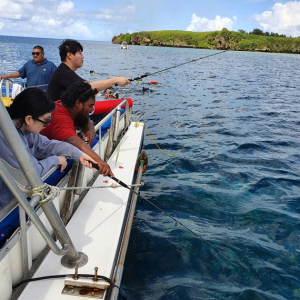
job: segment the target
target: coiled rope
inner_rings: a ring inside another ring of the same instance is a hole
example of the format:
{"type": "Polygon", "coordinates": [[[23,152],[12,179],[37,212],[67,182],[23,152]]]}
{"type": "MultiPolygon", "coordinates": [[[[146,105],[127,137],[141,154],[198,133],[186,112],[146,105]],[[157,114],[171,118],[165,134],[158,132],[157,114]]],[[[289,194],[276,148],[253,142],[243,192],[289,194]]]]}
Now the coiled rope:
{"type": "Polygon", "coordinates": [[[33,198],[35,196],[39,196],[40,198],[40,202],[39,200],[38,206],[40,206],[49,202],[60,195],[60,190],[58,187],[49,185],[45,183],[43,185],[35,188],[33,188],[27,193],[27,197],[33,198]]]}

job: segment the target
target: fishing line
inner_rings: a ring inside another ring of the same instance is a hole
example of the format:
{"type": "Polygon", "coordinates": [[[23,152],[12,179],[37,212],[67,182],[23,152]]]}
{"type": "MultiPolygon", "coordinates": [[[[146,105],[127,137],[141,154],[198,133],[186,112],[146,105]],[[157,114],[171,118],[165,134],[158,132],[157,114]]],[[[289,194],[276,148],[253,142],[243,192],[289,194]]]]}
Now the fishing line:
{"type": "MultiPolygon", "coordinates": [[[[191,233],[195,235],[197,237],[201,239],[201,240],[217,250],[222,253],[227,257],[227,259],[231,260],[230,257],[225,254],[224,253],[225,250],[223,250],[220,248],[214,245],[208,241],[203,238],[203,237],[192,230],[186,226],[166,212],[157,206],[153,203],[142,196],[138,193],[136,192],[123,182],[120,180],[114,177],[109,174],[108,177],[115,181],[120,185],[125,188],[129,190],[135,194],[141,199],[145,201],[157,209],[170,218],[175,222],[175,226],[180,225],[191,233]]],[[[96,164],[90,161],[89,161],[95,169],[99,170],[99,166],[96,164]]]]}
{"type": "Polygon", "coordinates": [[[216,53],[203,57],[199,58],[186,62],[173,66],[168,68],[151,73],[148,73],[128,80],[131,81],[135,81],[146,77],[160,73],[177,67],[194,62],[198,61],[199,60],[207,58],[213,56],[218,55],[222,53],[226,52],[228,51],[223,51],[221,52],[216,53]]]}
{"type": "MultiPolygon", "coordinates": [[[[165,71],[187,64],[194,62],[196,62],[203,59],[217,55],[221,54],[228,51],[223,51],[216,53],[202,57],[185,62],[180,64],[163,69],[152,73],[148,73],[134,78],[129,79],[129,81],[138,81],[142,79],[143,78],[153,75],[158,74],[165,71]]],[[[90,71],[89,69],[89,73],[94,74],[100,74],[94,71],[90,71]],[[92,72],[94,73],[91,73],[92,72]]],[[[132,90],[130,90],[125,94],[129,94],[132,90]]],[[[136,86],[132,89],[134,90],[136,87],[136,86]]],[[[123,97],[126,98],[126,95],[123,97]]]]}
{"type": "Polygon", "coordinates": [[[211,130],[217,126],[219,122],[221,122],[225,117],[225,116],[220,120],[211,128],[210,128],[206,131],[200,135],[200,136],[184,145],[181,149],[174,154],[170,154],[165,151],[162,149],[160,147],[155,141],[151,135],[147,127],[143,124],[141,124],[137,122],[135,123],[136,125],[136,127],[141,126],[143,126],[146,130],[149,136],[153,142],[162,153],[170,157],[173,157],[181,153],[184,149],[185,148],[192,143],[198,140],[206,134],[211,130]]]}

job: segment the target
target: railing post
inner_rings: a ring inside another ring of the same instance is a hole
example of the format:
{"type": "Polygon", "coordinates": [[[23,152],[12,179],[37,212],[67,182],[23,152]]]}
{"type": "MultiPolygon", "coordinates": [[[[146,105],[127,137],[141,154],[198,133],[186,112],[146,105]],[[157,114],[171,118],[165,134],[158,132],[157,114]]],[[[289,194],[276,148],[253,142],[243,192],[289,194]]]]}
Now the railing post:
{"type": "Polygon", "coordinates": [[[115,113],[115,124],[114,129],[113,142],[115,143],[117,141],[118,135],[119,124],[120,114],[120,106],[118,106],[115,113]]]}
{"type": "Polygon", "coordinates": [[[116,115],[115,113],[112,115],[111,126],[109,130],[109,137],[106,149],[105,156],[105,160],[106,162],[109,158],[109,156],[111,152],[113,145],[113,141],[115,126],[115,119],[116,115]]]}

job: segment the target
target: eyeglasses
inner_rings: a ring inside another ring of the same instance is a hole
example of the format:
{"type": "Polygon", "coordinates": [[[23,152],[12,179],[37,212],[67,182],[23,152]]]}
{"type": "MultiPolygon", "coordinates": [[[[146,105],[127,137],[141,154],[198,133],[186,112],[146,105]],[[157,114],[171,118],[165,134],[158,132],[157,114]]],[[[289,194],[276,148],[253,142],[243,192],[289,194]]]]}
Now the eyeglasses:
{"type": "Polygon", "coordinates": [[[42,53],[44,52],[32,52],[32,55],[35,56],[35,55],[38,56],[42,53]]]}
{"type": "Polygon", "coordinates": [[[50,124],[52,116],[50,116],[48,120],[49,121],[44,121],[39,119],[39,118],[32,117],[33,119],[40,122],[44,124],[43,128],[44,126],[44,128],[48,125],[50,124]]]}

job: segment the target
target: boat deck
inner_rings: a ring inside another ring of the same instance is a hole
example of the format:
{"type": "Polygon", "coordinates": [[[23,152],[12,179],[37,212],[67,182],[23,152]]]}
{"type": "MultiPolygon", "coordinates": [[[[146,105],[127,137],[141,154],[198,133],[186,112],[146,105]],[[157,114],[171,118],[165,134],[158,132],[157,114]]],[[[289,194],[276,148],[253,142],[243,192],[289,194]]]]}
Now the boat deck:
{"type": "MultiPolygon", "coordinates": [[[[98,274],[111,278],[114,267],[122,232],[122,228],[125,220],[130,191],[122,187],[114,188],[91,189],[85,197],[67,226],[68,231],[77,251],[84,252],[88,257],[88,263],[77,271],[80,274],[94,274],[94,268],[98,266],[98,274]]],[[[135,123],[131,123],[128,130],[122,139],[117,163],[116,164],[117,151],[115,151],[108,162],[116,178],[119,179],[127,184],[131,184],[134,176],[135,166],[143,140],[143,126],[135,127],[135,123]]],[[[22,300],[42,299],[47,300],[64,300],[68,299],[75,300],[81,300],[85,298],[81,296],[62,295],[61,293],[64,287],[64,279],[45,280],[29,283],[19,298],[22,300]]],[[[74,274],[74,269],[67,269],[61,265],[61,257],[57,256],[53,252],[49,252],[33,277],[67,274],[74,274]]],[[[99,175],[93,186],[110,186],[114,182],[110,178],[99,175]]]]}

